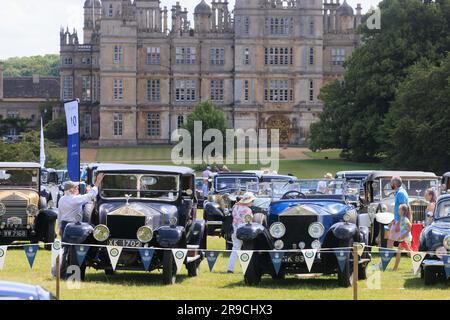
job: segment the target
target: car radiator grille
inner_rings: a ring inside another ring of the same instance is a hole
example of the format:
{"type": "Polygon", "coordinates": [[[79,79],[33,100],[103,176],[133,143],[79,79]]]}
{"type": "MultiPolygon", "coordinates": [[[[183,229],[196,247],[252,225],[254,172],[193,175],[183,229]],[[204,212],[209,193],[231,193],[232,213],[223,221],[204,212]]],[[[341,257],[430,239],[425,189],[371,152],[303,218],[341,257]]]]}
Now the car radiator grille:
{"type": "Polygon", "coordinates": [[[22,219],[22,225],[26,225],[27,223],[28,216],[26,210],[28,204],[27,200],[4,200],[1,202],[5,205],[6,209],[6,213],[0,218],[1,222],[7,223],[7,220],[12,217],[17,217],[21,219],[22,219]]]}
{"type": "Polygon", "coordinates": [[[412,213],[413,223],[424,223],[426,220],[426,214],[427,206],[425,205],[411,205],[412,213]]]}
{"type": "Polygon", "coordinates": [[[304,242],[306,246],[305,248],[311,248],[311,244],[315,239],[310,236],[308,232],[308,229],[311,223],[318,221],[318,216],[314,215],[308,216],[304,215],[298,216],[286,216],[280,215],[279,220],[281,222],[285,225],[286,229],[286,235],[281,239],[285,244],[284,249],[299,249],[299,242],[304,242]]]}
{"type": "Polygon", "coordinates": [[[145,216],[116,216],[112,215],[107,217],[107,225],[110,231],[110,237],[114,239],[137,239],[137,232],[139,228],[145,225],[145,216]]]}

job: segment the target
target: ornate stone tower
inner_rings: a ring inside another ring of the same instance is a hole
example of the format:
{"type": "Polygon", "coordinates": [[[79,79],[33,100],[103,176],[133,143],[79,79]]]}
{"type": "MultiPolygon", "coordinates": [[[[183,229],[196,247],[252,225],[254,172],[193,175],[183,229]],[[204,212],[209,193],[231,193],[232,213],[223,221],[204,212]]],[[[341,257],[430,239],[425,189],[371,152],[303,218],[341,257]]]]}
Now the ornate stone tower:
{"type": "Polygon", "coordinates": [[[194,17],[195,31],[199,33],[203,33],[211,31],[212,25],[211,19],[212,15],[212,11],[210,6],[203,0],[201,2],[201,3],[196,6],[194,13],[194,17]]]}
{"type": "Polygon", "coordinates": [[[102,6],[100,0],[86,0],[84,4],[84,26],[83,30],[84,34],[84,43],[86,44],[92,42],[92,34],[99,31],[102,12],[102,6]]]}

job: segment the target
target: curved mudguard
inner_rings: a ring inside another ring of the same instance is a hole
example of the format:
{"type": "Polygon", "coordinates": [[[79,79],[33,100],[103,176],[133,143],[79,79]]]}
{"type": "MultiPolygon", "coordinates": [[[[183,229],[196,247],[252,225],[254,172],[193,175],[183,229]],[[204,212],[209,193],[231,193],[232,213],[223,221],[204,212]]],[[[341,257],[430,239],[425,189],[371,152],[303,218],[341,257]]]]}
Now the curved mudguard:
{"type": "Polygon", "coordinates": [[[87,238],[91,235],[93,231],[93,227],[90,224],[86,223],[70,223],[65,227],[62,242],[69,243],[77,244],[81,244],[85,242],[87,238]]]}
{"type": "Polygon", "coordinates": [[[219,204],[214,202],[206,202],[204,205],[204,216],[207,221],[222,221],[224,220],[224,216],[219,204]]]}
{"type": "Polygon", "coordinates": [[[201,245],[203,239],[206,235],[205,234],[206,224],[205,220],[196,220],[193,225],[192,228],[191,232],[186,242],[190,245],[201,245]]]}
{"type": "Polygon", "coordinates": [[[180,243],[181,240],[185,232],[184,228],[179,226],[175,227],[165,226],[161,226],[157,231],[156,238],[157,236],[157,241],[161,247],[173,247],[180,243]]]}
{"type": "Polygon", "coordinates": [[[252,241],[256,239],[260,234],[264,233],[265,228],[261,224],[255,223],[249,223],[251,224],[246,224],[239,227],[236,232],[236,236],[239,240],[246,241],[252,241]]]}
{"type": "Polygon", "coordinates": [[[343,240],[347,240],[353,238],[358,232],[359,234],[358,228],[355,224],[342,222],[337,223],[330,227],[330,229],[335,237],[338,239],[343,240]]]}
{"type": "Polygon", "coordinates": [[[39,216],[42,215],[49,221],[55,221],[57,219],[58,215],[57,209],[49,208],[42,210],[39,216]]]}

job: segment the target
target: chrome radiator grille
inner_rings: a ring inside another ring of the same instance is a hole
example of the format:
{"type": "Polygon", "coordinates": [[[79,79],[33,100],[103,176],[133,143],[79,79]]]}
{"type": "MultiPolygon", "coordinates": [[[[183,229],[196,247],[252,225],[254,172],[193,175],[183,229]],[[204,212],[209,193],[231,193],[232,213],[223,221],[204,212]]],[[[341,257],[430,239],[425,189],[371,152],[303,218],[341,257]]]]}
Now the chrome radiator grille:
{"type": "Polygon", "coordinates": [[[422,223],[426,221],[426,215],[427,205],[411,205],[412,213],[413,223],[422,223]]]}
{"type": "Polygon", "coordinates": [[[27,220],[28,216],[26,210],[28,204],[27,200],[4,200],[1,202],[5,205],[6,209],[6,214],[1,217],[0,222],[8,223],[7,222],[7,220],[12,217],[17,217],[22,219],[22,224],[25,225],[27,224],[27,220]]]}

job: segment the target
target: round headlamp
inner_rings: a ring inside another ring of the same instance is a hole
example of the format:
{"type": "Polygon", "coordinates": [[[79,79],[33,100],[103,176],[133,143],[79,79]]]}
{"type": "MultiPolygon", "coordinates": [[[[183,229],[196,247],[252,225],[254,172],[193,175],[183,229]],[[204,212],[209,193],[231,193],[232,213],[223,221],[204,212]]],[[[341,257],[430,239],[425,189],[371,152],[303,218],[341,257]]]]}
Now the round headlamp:
{"type": "Polygon", "coordinates": [[[302,241],[303,242],[299,242],[298,246],[300,247],[298,248],[302,250],[305,249],[306,245],[306,243],[302,241]]]}
{"type": "Polygon", "coordinates": [[[442,257],[446,255],[447,255],[448,252],[447,251],[445,247],[440,247],[436,249],[436,256],[440,259],[444,258],[442,257]]]}
{"type": "Polygon", "coordinates": [[[178,221],[176,217],[173,216],[169,218],[169,224],[172,228],[173,227],[177,226],[178,221]]]}
{"type": "Polygon", "coordinates": [[[323,224],[322,224],[319,222],[314,222],[309,226],[308,231],[309,235],[313,238],[319,238],[323,235],[325,230],[323,224]]]}
{"type": "Polygon", "coordinates": [[[311,248],[314,249],[319,249],[321,248],[321,244],[319,240],[316,240],[311,243],[311,248]]]}
{"type": "Polygon", "coordinates": [[[274,242],[274,247],[276,250],[280,250],[283,249],[284,245],[284,242],[282,240],[278,240],[274,242]]]}
{"type": "Polygon", "coordinates": [[[109,237],[110,236],[110,232],[107,226],[105,225],[99,225],[94,228],[93,233],[94,239],[98,241],[98,242],[102,242],[106,241],[109,237]]]}
{"type": "Polygon", "coordinates": [[[251,223],[253,220],[253,216],[250,214],[246,214],[244,217],[245,224],[246,223],[251,223]]]}
{"type": "Polygon", "coordinates": [[[449,235],[445,237],[443,241],[444,248],[448,250],[450,250],[450,235],[449,235]]]}
{"type": "Polygon", "coordinates": [[[3,216],[6,212],[6,206],[2,203],[0,201],[0,216],[3,216]]]}
{"type": "Polygon", "coordinates": [[[150,227],[146,226],[143,226],[139,228],[137,232],[137,238],[140,242],[145,243],[147,243],[151,241],[153,237],[153,231],[150,227]]]}
{"type": "Polygon", "coordinates": [[[271,225],[269,229],[270,235],[274,238],[278,239],[283,237],[284,236],[286,232],[286,228],[284,224],[280,222],[276,222],[271,225]]]}
{"type": "Polygon", "coordinates": [[[32,215],[33,216],[37,215],[38,211],[39,210],[37,206],[33,204],[31,204],[27,206],[26,211],[28,215],[32,215]]]}

